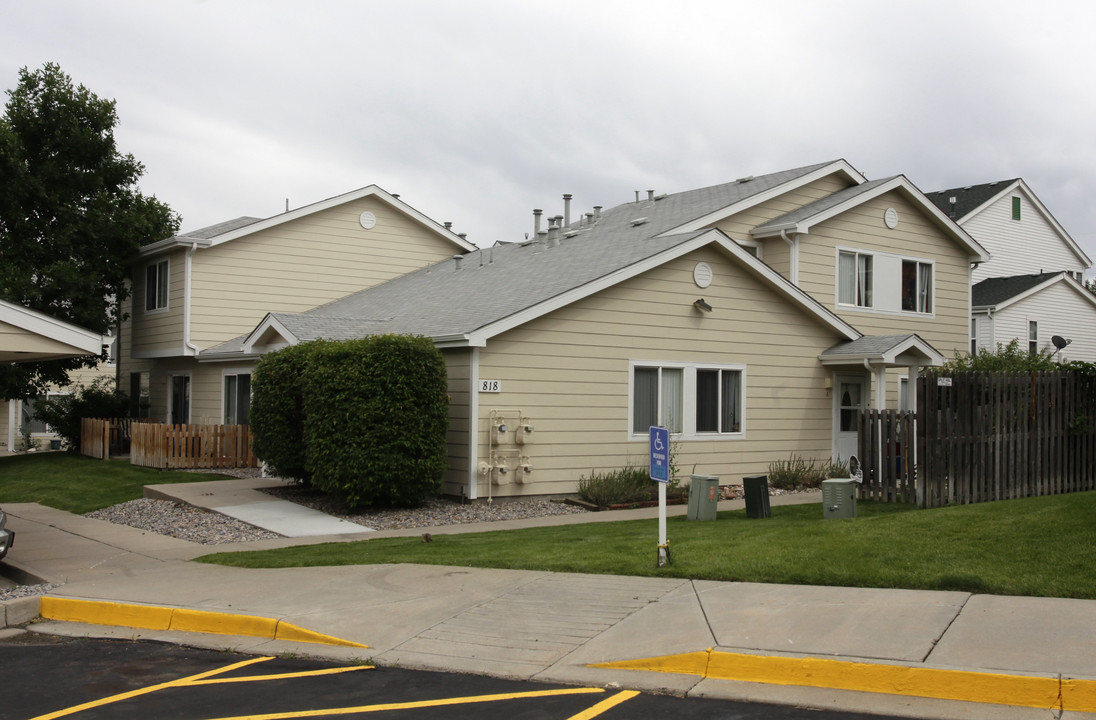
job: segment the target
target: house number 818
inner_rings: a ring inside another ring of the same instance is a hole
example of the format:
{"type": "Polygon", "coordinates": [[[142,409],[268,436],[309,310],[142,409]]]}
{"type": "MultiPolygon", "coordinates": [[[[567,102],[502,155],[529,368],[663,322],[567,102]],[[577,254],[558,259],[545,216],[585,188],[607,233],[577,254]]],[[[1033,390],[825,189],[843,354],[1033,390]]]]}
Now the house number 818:
{"type": "Polygon", "coordinates": [[[501,392],[501,382],[498,380],[480,380],[479,392],[484,392],[497,393],[501,392]]]}

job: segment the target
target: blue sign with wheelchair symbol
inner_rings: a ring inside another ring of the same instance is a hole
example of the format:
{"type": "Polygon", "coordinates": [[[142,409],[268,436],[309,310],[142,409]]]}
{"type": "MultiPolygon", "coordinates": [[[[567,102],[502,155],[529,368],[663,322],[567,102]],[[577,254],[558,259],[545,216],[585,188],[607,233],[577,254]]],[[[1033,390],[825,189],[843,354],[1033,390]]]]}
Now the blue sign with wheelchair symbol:
{"type": "Polygon", "coordinates": [[[669,483],[669,465],[670,441],[668,428],[652,426],[649,428],[650,470],[649,478],[662,483],[669,483]]]}

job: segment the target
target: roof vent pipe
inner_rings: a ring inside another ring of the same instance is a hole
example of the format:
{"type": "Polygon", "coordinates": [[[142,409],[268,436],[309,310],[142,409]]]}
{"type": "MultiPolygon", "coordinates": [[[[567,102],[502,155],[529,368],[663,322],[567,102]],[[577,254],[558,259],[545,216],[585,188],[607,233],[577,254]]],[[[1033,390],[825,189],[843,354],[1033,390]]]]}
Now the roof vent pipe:
{"type": "Polygon", "coordinates": [[[452,222],[450,221],[445,221],[443,224],[446,230],[451,230],[452,226],[452,222]]]}
{"type": "Polygon", "coordinates": [[[461,269],[462,263],[464,256],[460,254],[455,254],[453,258],[455,262],[455,270],[458,271],[461,269]]]}
{"type": "Polygon", "coordinates": [[[563,226],[569,227],[571,223],[570,218],[570,207],[572,198],[572,194],[568,193],[563,195],[564,207],[564,219],[563,226]]]}
{"type": "Polygon", "coordinates": [[[564,215],[558,215],[554,218],[557,229],[562,229],[564,226],[564,215]]]}
{"type": "Polygon", "coordinates": [[[592,212],[587,212],[585,215],[586,225],[593,225],[594,221],[595,214],[592,212]]]}
{"type": "Polygon", "coordinates": [[[640,192],[639,190],[635,190],[635,202],[637,205],[640,201],[640,200],[639,196],[640,192]]]}
{"type": "Polygon", "coordinates": [[[541,219],[543,210],[538,208],[533,209],[534,221],[534,237],[540,236],[541,228],[541,219]]]}
{"type": "Polygon", "coordinates": [[[653,189],[649,189],[648,191],[647,189],[648,197],[648,201],[654,201],[654,196],[655,192],[653,189]]]}
{"type": "Polygon", "coordinates": [[[548,232],[547,243],[548,247],[557,247],[559,244],[559,228],[554,221],[558,218],[553,218],[553,222],[550,226],[548,232]]]}
{"type": "Polygon", "coordinates": [[[600,219],[601,216],[602,206],[598,205],[593,206],[594,214],[595,221],[600,219]]]}

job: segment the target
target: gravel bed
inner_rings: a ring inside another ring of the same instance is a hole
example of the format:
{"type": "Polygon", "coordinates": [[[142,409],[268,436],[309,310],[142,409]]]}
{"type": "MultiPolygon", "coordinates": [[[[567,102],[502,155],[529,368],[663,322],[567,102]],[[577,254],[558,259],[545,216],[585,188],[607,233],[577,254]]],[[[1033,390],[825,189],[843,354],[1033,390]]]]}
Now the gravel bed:
{"type": "Polygon", "coordinates": [[[87,513],[86,517],[124,525],[205,545],[245,542],[282,537],[276,533],[264,530],[230,517],[196,508],[182,503],[144,498],[130,501],[87,513]]]}
{"type": "Polygon", "coordinates": [[[430,498],[420,507],[414,508],[356,512],[347,510],[315,490],[299,486],[263,488],[267,493],[376,530],[435,527],[449,525],[586,513],[584,508],[549,499],[503,500],[492,502],[461,503],[441,498],[430,498]]]}
{"type": "Polygon", "coordinates": [[[44,594],[55,588],[61,586],[56,584],[37,584],[35,585],[16,585],[10,588],[0,589],[0,602],[17,598],[39,596],[44,594]]]}

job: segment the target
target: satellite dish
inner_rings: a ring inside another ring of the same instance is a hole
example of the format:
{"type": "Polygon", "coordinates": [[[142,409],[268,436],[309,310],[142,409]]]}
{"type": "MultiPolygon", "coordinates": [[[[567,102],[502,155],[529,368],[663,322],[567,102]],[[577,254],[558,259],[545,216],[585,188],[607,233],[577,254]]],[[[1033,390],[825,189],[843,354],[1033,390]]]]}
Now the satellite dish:
{"type": "Polygon", "coordinates": [[[1072,341],[1071,339],[1067,339],[1057,335],[1053,335],[1051,339],[1052,344],[1060,351],[1070,344],[1072,341]]]}

